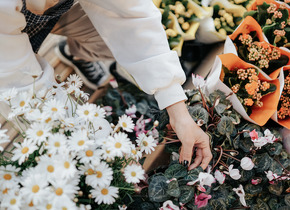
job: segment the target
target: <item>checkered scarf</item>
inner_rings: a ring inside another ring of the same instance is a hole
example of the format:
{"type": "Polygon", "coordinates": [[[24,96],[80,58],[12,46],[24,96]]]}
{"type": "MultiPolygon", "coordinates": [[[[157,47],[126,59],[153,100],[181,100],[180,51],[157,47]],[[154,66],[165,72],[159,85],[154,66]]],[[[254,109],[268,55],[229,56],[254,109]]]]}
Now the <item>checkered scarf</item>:
{"type": "Polygon", "coordinates": [[[26,19],[27,24],[26,27],[21,31],[28,34],[32,47],[35,53],[37,53],[40,47],[44,40],[51,31],[61,16],[63,14],[68,11],[73,4],[74,0],[67,0],[63,3],[59,5],[55,8],[51,14],[37,15],[33,13],[26,9],[26,4],[25,0],[21,0],[23,1],[23,6],[21,11],[24,15],[26,19]]]}

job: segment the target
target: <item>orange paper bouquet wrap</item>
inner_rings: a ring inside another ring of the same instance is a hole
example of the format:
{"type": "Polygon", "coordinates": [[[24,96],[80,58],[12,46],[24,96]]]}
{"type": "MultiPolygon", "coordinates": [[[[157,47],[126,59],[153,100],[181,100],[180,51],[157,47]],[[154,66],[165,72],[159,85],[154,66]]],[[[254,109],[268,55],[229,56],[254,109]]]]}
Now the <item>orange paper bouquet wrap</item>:
{"type": "MultiPolygon", "coordinates": [[[[288,129],[290,129],[290,117],[287,118],[282,120],[278,118],[277,111],[276,109],[276,111],[271,118],[273,120],[278,123],[282,126],[288,129]]],[[[284,66],[283,69],[283,71],[290,71],[290,66],[284,66]]],[[[280,92],[281,93],[282,93],[284,85],[284,81],[282,85],[281,83],[280,92]]],[[[283,74],[283,78],[284,80],[284,76],[283,74]]]]}
{"type": "MultiPolygon", "coordinates": [[[[284,50],[269,44],[267,39],[264,35],[260,26],[256,20],[250,16],[247,16],[244,20],[235,31],[231,35],[227,37],[224,48],[224,52],[225,54],[230,53],[234,53],[232,54],[238,55],[237,50],[233,42],[240,34],[248,34],[253,31],[255,31],[256,35],[260,42],[263,42],[268,43],[272,50],[274,48],[280,51],[281,55],[284,55],[290,58],[290,53],[290,52],[284,50]]],[[[268,75],[260,69],[259,70],[262,75],[268,80],[275,79],[277,78],[282,68],[283,67],[280,67],[272,72],[272,73],[268,75]]],[[[287,64],[285,65],[290,65],[290,59],[289,60],[287,64]]]]}
{"type": "MultiPolygon", "coordinates": [[[[257,0],[251,4],[252,5],[248,7],[247,10],[249,11],[253,10],[257,10],[257,6],[260,5],[262,5],[264,2],[268,4],[272,4],[271,3],[276,5],[278,8],[280,4],[285,2],[279,2],[272,0],[257,0]]],[[[288,7],[286,7],[289,13],[290,15],[290,8],[288,7]]]]}
{"type": "MultiPolygon", "coordinates": [[[[236,94],[232,94],[229,98],[233,105],[233,108],[245,119],[260,126],[264,125],[276,111],[277,106],[279,101],[280,93],[280,83],[279,79],[269,80],[266,78],[259,72],[258,77],[261,81],[267,81],[268,83],[276,85],[276,90],[268,95],[263,96],[261,100],[263,103],[263,107],[259,108],[260,107],[252,107],[252,112],[250,117],[246,112],[243,106],[237,97],[236,94]]],[[[214,90],[219,89],[224,92],[228,95],[233,91],[220,80],[220,79],[223,74],[222,65],[223,65],[230,70],[237,68],[247,69],[248,68],[253,68],[258,69],[251,64],[247,63],[242,60],[237,56],[231,53],[225,54],[217,56],[215,62],[209,75],[207,79],[207,89],[209,93],[213,92],[214,90]]]]}

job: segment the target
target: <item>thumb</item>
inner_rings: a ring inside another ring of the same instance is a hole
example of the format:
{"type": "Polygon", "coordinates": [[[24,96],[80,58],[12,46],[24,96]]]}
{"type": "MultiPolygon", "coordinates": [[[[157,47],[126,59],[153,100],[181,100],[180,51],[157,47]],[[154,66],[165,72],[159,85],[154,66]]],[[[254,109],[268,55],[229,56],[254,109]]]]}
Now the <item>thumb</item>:
{"type": "Polygon", "coordinates": [[[187,146],[182,146],[180,154],[180,159],[179,159],[181,164],[187,167],[190,165],[192,157],[193,149],[193,145],[185,145],[187,146]]]}

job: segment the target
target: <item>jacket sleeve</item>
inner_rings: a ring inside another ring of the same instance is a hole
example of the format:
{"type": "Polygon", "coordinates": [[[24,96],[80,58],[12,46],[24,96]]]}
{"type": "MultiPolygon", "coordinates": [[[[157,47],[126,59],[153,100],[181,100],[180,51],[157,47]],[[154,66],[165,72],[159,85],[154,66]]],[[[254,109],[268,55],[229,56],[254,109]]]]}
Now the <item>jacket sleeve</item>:
{"type": "Polygon", "coordinates": [[[47,63],[40,58],[36,57],[33,51],[28,37],[26,33],[22,33],[21,31],[26,25],[26,21],[24,15],[20,12],[22,7],[22,0],[1,0],[0,3],[0,91],[10,88],[15,87],[21,90],[29,89],[36,80],[35,86],[49,86],[54,81],[53,70],[47,63]],[[35,80],[32,76],[36,76],[35,80]]]}
{"type": "Polygon", "coordinates": [[[89,17],[96,29],[99,33],[112,52],[117,61],[130,73],[143,91],[149,94],[154,94],[161,110],[174,103],[187,99],[181,86],[185,80],[185,75],[181,66],[176,52],[170,50],[163,27],[161,23],[161,15],[159,11],[154,5],[151,0],[80,0],[79,2],[89,17]]]}

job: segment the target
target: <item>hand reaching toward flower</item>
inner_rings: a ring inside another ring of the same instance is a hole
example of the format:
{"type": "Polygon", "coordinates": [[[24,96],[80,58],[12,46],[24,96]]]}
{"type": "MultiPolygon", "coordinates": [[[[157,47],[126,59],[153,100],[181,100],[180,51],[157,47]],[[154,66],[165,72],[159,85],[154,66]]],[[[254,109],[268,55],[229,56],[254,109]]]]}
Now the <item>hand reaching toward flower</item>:
{"type": "Polygon", "coordinates": [[[194,151],[196,152],[196,157],[192,165],[189,166],[189,170],[197,167],[200,165],[204,170],[208,165],[212,157],[212,155],[209,144],[209,138],[207,134],[196,124],[188,112],[188,111],[184,102],[179,102],[166,108],[170,118],[170,123],[173,129],[182,143],[182,147],[180,153],[180,158],[179,160],[183,165],[188,166],[191,162],[194,151]]]}

